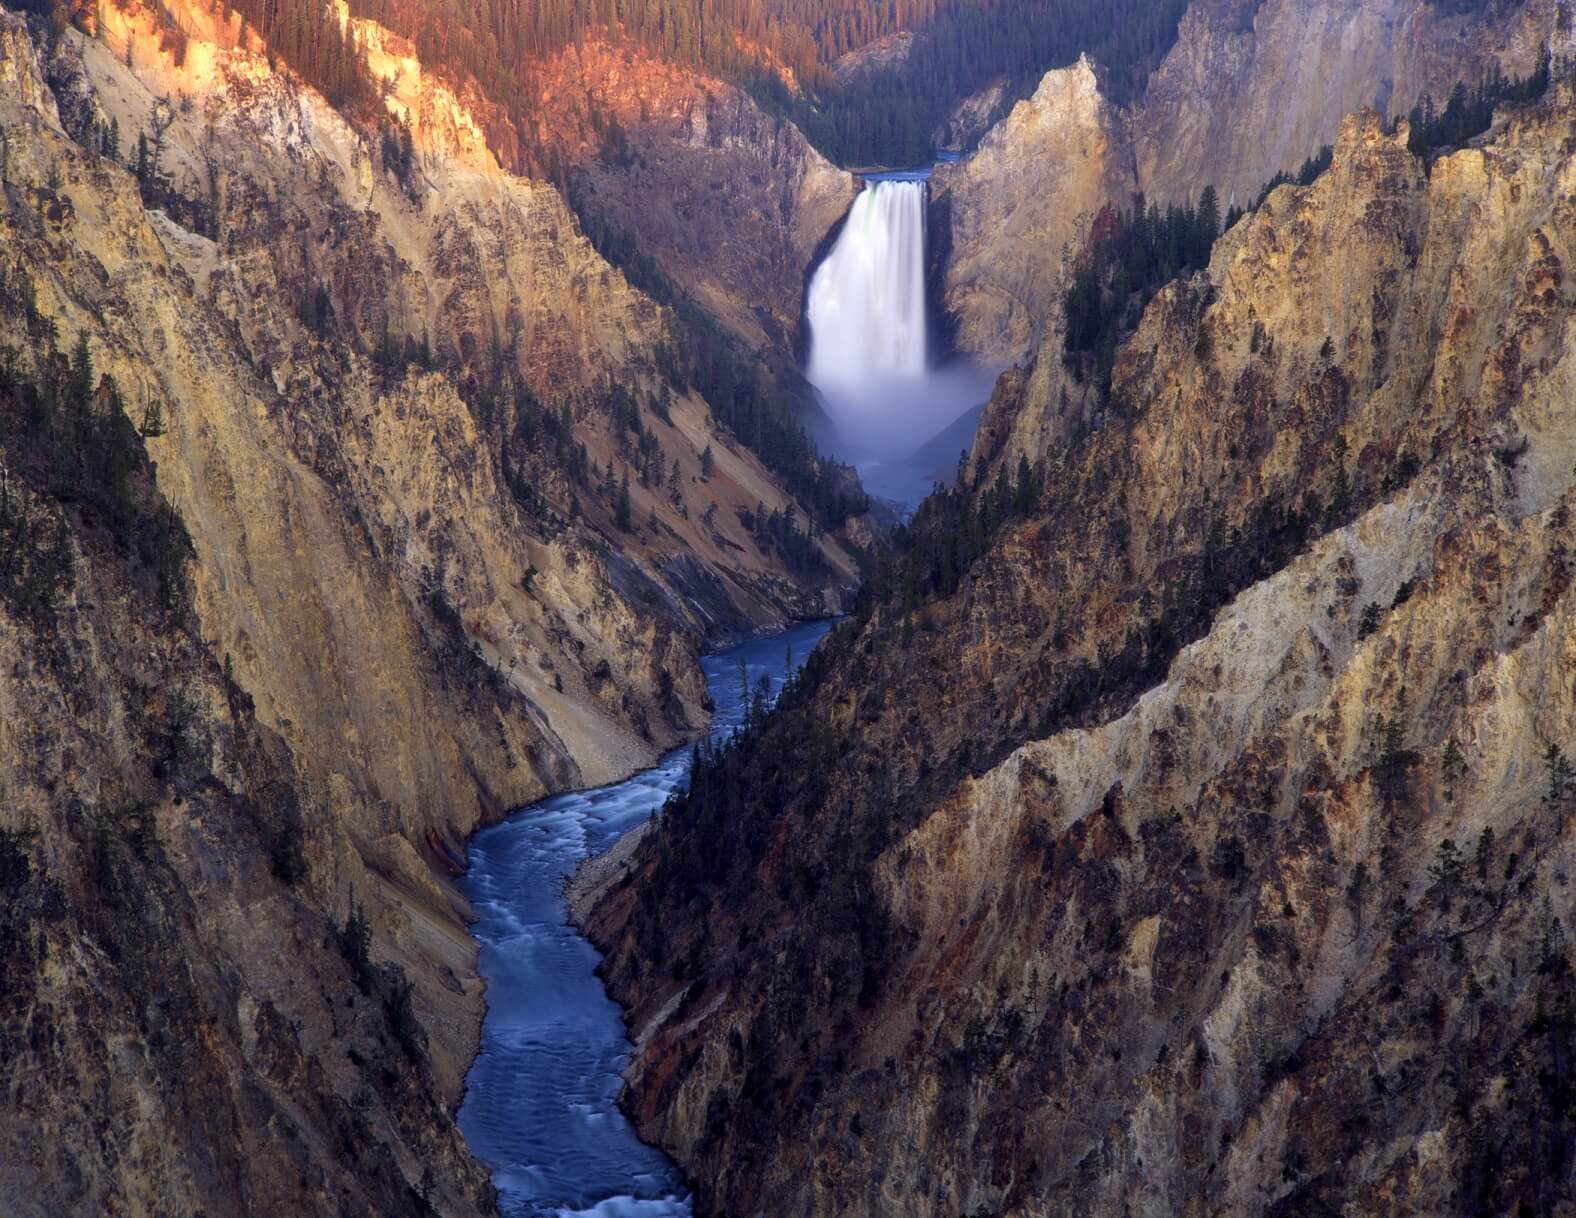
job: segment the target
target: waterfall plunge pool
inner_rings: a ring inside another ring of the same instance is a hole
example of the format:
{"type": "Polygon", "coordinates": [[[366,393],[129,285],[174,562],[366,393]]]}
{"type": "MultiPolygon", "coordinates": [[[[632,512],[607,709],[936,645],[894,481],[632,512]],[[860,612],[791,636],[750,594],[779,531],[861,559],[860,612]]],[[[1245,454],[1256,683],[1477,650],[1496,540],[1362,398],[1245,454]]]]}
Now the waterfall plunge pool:
{"type": "MultiPolygon", "coordinates": [[[[480,1048],[469,1074],[458,1122],[474,1153],[491,1167],[505,1218],[687,1218],[691,1211],[679,1172],[661,1152],[641,1142],[617,1104],[630,1049],[619,1008],[608,998],[595,971],[600,956],[570,923],[563,885],[584,860],[608,849],[626,832],[644,822],[687,778],[691,749],[672,751],[653,768],[612,786],[549,797],[474,835],[468,847],[469,870],[461,885],[478,918],[470,929],[480,947],[479,968],[488,988],[480,1048]]],[[[710,736],[721,741],[743,720],[746,698],[740,691],[740,662],[750,688],[765,677],[775,700],[791,667],[797,670],[832,625],[821,621],[742,644],[702,660],[715,708],[710,736]]]]}

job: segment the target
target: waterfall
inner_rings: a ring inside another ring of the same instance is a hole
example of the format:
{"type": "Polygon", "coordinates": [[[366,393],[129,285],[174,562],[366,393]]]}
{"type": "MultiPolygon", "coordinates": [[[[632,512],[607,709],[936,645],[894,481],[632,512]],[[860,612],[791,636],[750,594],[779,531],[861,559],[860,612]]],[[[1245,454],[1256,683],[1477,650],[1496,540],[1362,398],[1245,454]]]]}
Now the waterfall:
{"type": "Polygon", "coordinates": [[[928,349],[926,286],[926,214],[928,170],[868,181],[854,202],[838,240],[811,279],[805,307],[811,341],[806,375],[817,390],[836,432],[833,450],[856,463],[868,487],[885,497],[912,504],[955,467],[957,450],[949,438],[942,468],[933,468],[924,446],[986,400],[996,372],[965,359],[937,360],[928,349]]]}
{"type": "Polygon", "coordinates": [[[841,398],[894,379],[919,379],[927,373],[927,319],[925,295],[925,220],[926,182],[882,179],[867,185],[856,199],[835,246],[814,275],[806,304],[811,336],[809,380],[831,398],[841,398]]]}

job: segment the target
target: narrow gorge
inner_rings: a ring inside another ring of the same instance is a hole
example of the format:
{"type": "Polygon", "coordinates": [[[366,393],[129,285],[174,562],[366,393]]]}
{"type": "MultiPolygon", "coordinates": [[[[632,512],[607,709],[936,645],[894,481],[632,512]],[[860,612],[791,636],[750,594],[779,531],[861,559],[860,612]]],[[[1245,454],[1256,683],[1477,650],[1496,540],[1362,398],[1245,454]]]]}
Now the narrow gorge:
{"type": "Polygon", "coordinates": [[[473,0],[0,0],[0,1061],[0,1214],[929,1218],[1172,1215],[1568,1215],[1576,1204],[1576,919],[1568,876],[1576,861],[1576,364],[1576,11],[1568,0],[1058,0],[481,5],[473,0]]]}
{"type": "Polygon", "coordinates": [[[868,585],[856,618],[835,632],[757,745],[729,753],[643,847],[632,879],[604,891],[589,922],[608,954],[611,988],[640,1030],[628,1104],[638,1126],[690,1169],[702,1213],[1558,1212],[1570,1194],[1568,958],[1572,703],[1570,334],[1568,82],[1501,117],[1480,144],[1425,162],[1371,110],[1345,121],[1328,170],[1308,187],[1283,186],[1221,238],[1205,271],[1162,288],[1118,354],[1103,415],[1068,419],[1075,380],[1054,351],[997,387],[1014,436],[1049,437],[1054,449],[1018,451],[1030,482],[986,469],[918,515],[910,547],[868,585]],[[985,551],[961,569],[956,557],[985,529],[985,551]]]}
{"type": "MultiPolygon", "coordinates": [[[[686,779],[692,752],[682,748],[621,784],[556,796],[520,811],[473,838],[464,890],[478,916],[472,931],[482,944],[480,970],[487,981],[488,1012],[477,1059],[471,1070],[458,1123],[476,1154],[492,1166],[502,1214],[528,1216],[542,1213],[616,1215],[620,1218],[686,1218],[691,1212],[681,1176],[658,1152],[641,1143],[616,1103],[630,1048],[619,1012],[595,977],[596,951],[570,926],[564,884],[589,859],[597,860],[586,876],[616,871],[634,839],[686,779]]],[[[828,628],[821,622],[739,645],[704,661],[714,708],[707,747],[720,748],[778,696],[828,628]]]]}

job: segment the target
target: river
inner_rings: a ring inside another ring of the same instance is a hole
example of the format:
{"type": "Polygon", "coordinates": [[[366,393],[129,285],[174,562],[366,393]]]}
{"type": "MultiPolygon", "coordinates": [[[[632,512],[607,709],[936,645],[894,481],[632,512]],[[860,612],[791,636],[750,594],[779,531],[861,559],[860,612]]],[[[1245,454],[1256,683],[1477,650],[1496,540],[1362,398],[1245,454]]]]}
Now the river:
{"type": "MultiPolygon", "coordinates": [[[[585,859],[608,849],[622,834],[646,820],[686,778],[691,750],[683,747],[665,756],[657,766],[612,786],[550,797],[473,836],[468,851],[470,867],[462,886],[478,917],[471,929],[480,946],[479,968],[488,988],[480,1051],[470,1073],[458,1121],[474,1152],[492,1168],[501,1211],[510,1218],[544,1215],[596,1215],[600,1218],[678,1218],[691,1212],[680,1174],[664,1154],[642,1143],[616,1104],[630,1049],[618,1007],[608,998],[595,971],[599,954],[570,924],[563,884],[585,859]]],[[[776,696],[791,664],[797,669],[830,627],[824,621],[748,642],[702,661],[715,707],[711,734],[723,738],[741,721],[744,709],[738,665],[743,659],[751,688],[764,675],[776,696]]]]}

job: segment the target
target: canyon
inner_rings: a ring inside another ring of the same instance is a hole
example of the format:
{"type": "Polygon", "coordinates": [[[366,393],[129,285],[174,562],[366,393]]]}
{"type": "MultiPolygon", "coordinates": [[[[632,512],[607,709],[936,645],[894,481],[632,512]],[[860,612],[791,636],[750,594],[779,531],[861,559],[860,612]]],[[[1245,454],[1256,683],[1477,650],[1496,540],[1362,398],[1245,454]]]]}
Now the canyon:
{"type": "MultiPolygon", "coordinates": [[[[1576,448],[1572,19],[1566,0],[1193,0],[1139,93],[1115,103],[1106,66],[1087,57],[958,98],[934,136],[959,157],[897,176],[836,166],[785,116],[810,87],[766,54],[769,81],[721,78],[600,29],[544,54],[518,107],[349,5],[326,9],[375,87],[358,101],[325,98],[229,6],[198,0],[109,0],[0,18],[0,1048],[0,1210],[20,1215],[609,1213],[875,1215],[1565,1213],[1573,1195],[1571,968],[1576,448]],[[1246,211],[1196,264],[1134,307],[1105,378],[1066,354],[1066,294],[1100,224],[1134,199],[1191,205],[1208,186],[1246,211]],[[910,512],[870,503],[851,469],[813,450],[800,420],[907,453],[938,429],[914,397],[950,356],[1001,369],[957,478],[910,512]],[[1403,115],[1422,98],[1547,66],[1552,83],[1465,144],[1418,153],[1403,115]],[[561,1100],[597,1135],[536,1137],[561,1100]],[[1258,195],[1330,144],[1328,169],[1258,195]]],[[[924,36],[902,31],[838,58],[831,76],[858,86],[903,68],[924,36]]]]}
{"type": "Polygon", "coordinates": [[[1572,488],[1569,108],[1576,97],[1560,82],[1540,104],[1503,114],[1488,135],[1427,165],[1370,109],[1343,121],[1329,170],[1308,187],[1283,186],[1219,240],[1207,271],[1163,288],[1118,354],[1107,405],[1087,416],[1054,349],[1000,383],[993,406],[1016,439],[933,511],[936,522],[827,643],[756,741],[722,759],[581,907],[636,1040],[629,1105],[640,1129],[688,1168],[700,1213],[1558,1213],[1570,1195],[1570,825],[1572,488]],[[979,518],[993,522],[983,556],[946,579],[947,548],[979,518]],[[991,507],[1021,461],[1013,509],[991,507]]]}
{"type": "Polygon", "coordinates": [[[4,1034],[10,1079],[0,1197],[7,1212],[338,1212],[346,1197],[382,1213],[486,1212],[491,1188],[451,1120],[481,1020],[481,987],[454,877],[470,831],[547,792],[621,777],[705,726],[709,705],[698,652],[763,628],[837,610],[858,576],[849,552],[819,530],[795,570],[752,523],[762,513],[812,520],[671,368],[670,315],[597,255],[555,189],[502,172],[465,105],[397,40],[364,25],[358,33],[385,90],[385,140],[348,121],[264,56],[232,18],[197,4],[181,10],[177,44],[160,9],[103,5],[93,38],[69,29],[44,42],[9,14],[0,30],[6,400],[12,418],[48,411],[66,362],[86,383],[88,416],[134,429],[117,440],[190,556],[152,604],[140,560],[106,541],[103,514],[59,496],[33,462],[54,431],[15,430],[5,453],[6,488],[59,534],[51,553],[68,570],[47,612],[7,614],[4,729],[7,881],[4,1034]],[[359,950],[343,946],[353,924],[368,932],[359,950]]]}

